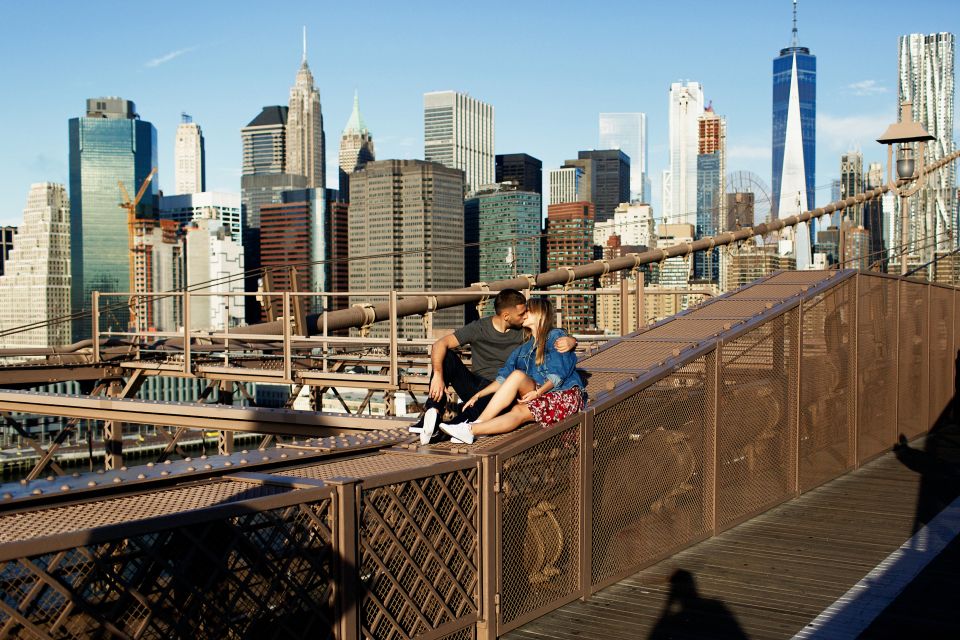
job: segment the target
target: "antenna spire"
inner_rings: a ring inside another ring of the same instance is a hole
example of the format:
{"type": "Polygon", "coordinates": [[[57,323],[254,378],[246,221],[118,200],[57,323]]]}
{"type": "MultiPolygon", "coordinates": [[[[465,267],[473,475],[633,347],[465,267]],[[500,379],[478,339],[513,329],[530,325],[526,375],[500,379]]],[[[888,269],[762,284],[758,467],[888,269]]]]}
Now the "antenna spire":
{"type": "Polygon", "coordinates": [[[797,16],[798,0],[793,0],[793,15],[792,38],[792,46],[797,48],[798,44],[798,39],[797,16]]]}
{"type": "MultiPolygon", "coordinates": [[[[306,27],[304,24],[303,29],[303,46],[302,63],[306,65],[307,57],[307,42],[306,27]]],[[[796,2],[796,0],[793,1],[796,2]]]]}

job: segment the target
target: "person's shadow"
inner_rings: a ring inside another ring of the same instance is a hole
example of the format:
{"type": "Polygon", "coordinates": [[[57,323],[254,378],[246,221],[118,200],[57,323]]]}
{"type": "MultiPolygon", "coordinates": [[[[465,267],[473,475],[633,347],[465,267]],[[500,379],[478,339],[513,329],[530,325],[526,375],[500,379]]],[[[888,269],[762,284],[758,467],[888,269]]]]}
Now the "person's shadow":
{"type": "Polygon", "coordinates": [[[683,569],[677,569],[670,578],[671,589],[662,614],[648,637],[652,640],[663,640],[675,638],[697,638],[744,639],[748,638],[731,611],[721,601],[704,598],[699,595],[693,573],[683,569]]]}

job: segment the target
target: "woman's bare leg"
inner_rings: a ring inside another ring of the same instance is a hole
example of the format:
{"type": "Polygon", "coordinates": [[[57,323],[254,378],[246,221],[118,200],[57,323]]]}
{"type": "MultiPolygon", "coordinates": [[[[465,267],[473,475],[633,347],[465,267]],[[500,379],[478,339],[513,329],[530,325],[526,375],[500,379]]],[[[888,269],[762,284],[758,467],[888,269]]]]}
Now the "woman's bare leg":
{"type": "Polygon", "coordinates": [[[506,433],[514,430],[523,424],[532,421],[533,417],[526,404],[517,404],[510,411],[502,415],[497,416],[482,422],[476,422],[471,425],[471,430],[474,435],[492,435],[506,433]]]}
{"type": "Polygon", "coordinates": [[[513,371],[497,390],[477,420],[478,422],[491,420],[512,403],[517,398],[536,388],[534,381],[521,371],[513,371]]]}

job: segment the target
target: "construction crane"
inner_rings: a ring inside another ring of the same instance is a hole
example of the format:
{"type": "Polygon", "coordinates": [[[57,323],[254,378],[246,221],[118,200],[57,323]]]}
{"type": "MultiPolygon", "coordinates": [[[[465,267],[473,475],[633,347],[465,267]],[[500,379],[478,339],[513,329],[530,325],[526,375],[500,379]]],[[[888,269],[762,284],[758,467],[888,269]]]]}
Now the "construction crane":
{"type": "MultiPolygon", "coordinates": [[[[132,294],[136,294],[135,247],[135,228],[137,217],[137,208],[157,171],[155,166],[146,177],[136,194],[135,198],[131,201],[128,193],[121,180],[117,182],[124,201],[118,205],[127,211],[128,245],[129,269],[129,290],[132,294]]],[[[129,304],[130,324],[135,330],[139,330],[137,319],[137,304],[135,295],[131,295],[129,304]]]]}

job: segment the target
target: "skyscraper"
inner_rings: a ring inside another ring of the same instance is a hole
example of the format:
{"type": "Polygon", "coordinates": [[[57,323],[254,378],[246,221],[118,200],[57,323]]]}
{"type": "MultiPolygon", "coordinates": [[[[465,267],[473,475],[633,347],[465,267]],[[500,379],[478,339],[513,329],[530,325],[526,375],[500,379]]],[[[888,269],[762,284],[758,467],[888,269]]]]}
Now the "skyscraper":
{"type": "MultiPolygon", "coordinates": [[[[157,166],[157,132],[150,122],[139,118],[134,102],[115,97],[87,99],[86,116],[69,119],[69,154],[71,233],[72,308],[74,313],[89,312],[92,291],[113,292],[130,290],[130,264],[128,231],[117,182],[121,180],[131,194],[136,192],[152,170],[157,166]]],[[[154,178],[139,205],[138,218],[154,219],[159,180],[154,178]]],[[[73,336],[78,340],[90,337],[91,325],[89,317],[80,317],[74,325],[73,336]]],[[[129,317],[126,309],[116,309],[110,319],[115,329],[127,330],[129,317]]]]}
{"type": "MultiPolygon", "coordinates": [[[[940,160],[954,151],[955,57],[955,36],[951,33],[913,34],[899,37],[898,53],[899,64],[898,103],[911,100],[913,119],[921,124],[935,139],[926,143],[926,165],[940,160]]],[[[957,183],[956,163],[952,163],[936,173],[929,175],[926,184],[910,201],[911,212],[909,217],[913,226],[910,230],[910,241],[922,249],[913,251],[913,255],[923,258],[922,262],[930,261],[934,251],[950,251],[958,246],[958,229],[955,203],[957,183]]],[[[894,221],[899,230],[899,217],[894,221]]],[[[903,115],[901,107],[898,117],[903,115]]]]}
{"type": "Polygon", "coordinates": [[[672,83],[669,92],[669,158],[670,162],[669,175],[665,179],[665,200],[663,214],[665,221],[669,224],[696,224],[697,170],[698,140],[698,119],[704,109],[704,98],[701,84],[697,82],[684,83],[672,83]]]}
{"type": "MultiPolygon", "coordinates": [[[[850,151],[841,155],[840,170],[841,191],[840,198],[844,199],[864,192],[863,154],[858,151],[850,151]]],[[[859,204],[847,208],[843,214],[845,218],[857,226],[863,225],[863,205],[859,204]]]]}
{"type": "Polygon", "coordinates": [[[304,29],[303,57],[294,85],[290,88],[289,107],[286,124],[286,173],[307,177],[307,187],[321,189],[325,188],[325,138],[319,91],[314,87],[314,79],[307,63],[306,46],[306,34],[304,29]]]}
{"type": "MultiPolygon", "coordinates": [[[[70,213],[66,190],[62,184],[38,183],[30,186],[22,224],[14,237],[12,250],[4,272],[0,277],[0,331],[33,323],[42,323],[55,318],[64,318],[70,314],[71,277],[70,234],[70,213]]],[[[24,346],[39,347],[67,345],[71,342],[71,326],[69,322],[41,325],[28,331],[13,334],[0,338],[0,347],[24,346]]]]}
{"type": "Polygon", "coordinates": [[[245,324],[244,303],[242,297],[231,297],[230,293],[243,293],[243,249],[239,241],[234,240],[227,226],[220,220],[212,216],[209,209],[184,227],[186,274],[187,287],[202,286],[203,292],[222,294],[213,296],[190,296],[190,319],[191,329],[221,331],[225,328],[245,324]]]}
{"type": "Polygon", "coordinates": [[[241,195],[236,193],[210,191],[170,196],[161,196],[158,200],[159,217],[163,219],[169,219],[177,221],[180,225],[186,225],[197,219],[213,219],[228,227],[231,237],[238,245],[242,244],[243,225],[241,195]]]}
{"type": "MultiPolygon", "coordinates": [[[[147,294],[182,289],[185,282],[184,248],[178,222],[166,219],[139,220],[134,229],[133,260],[135,277],[133,291],[139,294],[147,294]]],[[[136,297],[136,330],[174,331],[183,324],[182,307],[178,298],[144,295],[136,297]]]]}
{"type": "Polygon", "coordinates": [[[466,285],[476,282],[490,282],[514,277],[519,274],[537,274],[541,272],[541,261],[540,242],[542,207],[540,194],[520,189],[515,183],[506,183],[482,190],[465,202],[465,227],[475,229],[475,238],[468,231],[464,238],[469,245],[472,240],[479,243],[476,253],[475,274],[471,277],[471,264],[464,265],[467,271],[466,285]]]}
{"type": "MultiPolygon", "coordinates": [[[[779,56],[773,60],[772,139],[772,217],[784,218],[815,207],[815,143],[816,121],[816,58],[807,47],[799,46],[796,16],[797,4],[794,0],[793,26],[791,46],[780,50],[779,56]]],[[[814,231],[806,223],[796,226],[793,236],[782,236],[781,251],[793,251],[797,269],[807,269],[811,259],[811,239],[814,231]]]]}
{"type": "Polygon", "coordinates": [[[582,201],[589,201],[583,169],[576,167],[562,167],[550,171],[550,192],[549,205],[582,201]]]}
{"type": "MultiPolygon", "coordinates": [[[[870,241],[869,251],[871,263],[885,260],[887,241],[886,235],[888,227],[885,220],[884,202],[883,198],[876,198],[863,204],[863,225],[870,235],[870,241]]],[[[881,186],[885,180],[881,163],[869,163],[865,178],[865,190],[871,190],[881,186]]]]}
{"type": "Polygon", "coordinates": [[[373,138],[360,113],[358,95],[355,91],[353,109],[341,137],[339,155],[339,195],[344,200],[349,201],[349,177],[353,172],[363,168],[367,162],[375,161],[375,152],[373,138]]]}
{"type": "Polygon", "coordinates": [[[184,113],[181,117],[181,124],[177,127],[174,153],[175,187],[175,194],[191,194],[205,191],[205,152],[204,139],[200,126],[194,122],[190,116],[184,113]]]}
{"type": "MultiPolygon", "coordinates": [[[[593,257],[594,219],[594,205],[589,202],[571,202],[549,205],[546,223],[546,269],[551,270],[563,267],[574,267],[591,261],[593,257]]],[[[575,295],[564,295],[557,303],[558,313],[562,322],[562,326],[572,333],[581,333],[596,330],[595,301],[593,296],[575,295]]],[[[593,283],[588,280],[578,280],[570,284],[571,290],[592,288],[593,283]]]]}
{"type": "Polygon", "coordinates": [[[595,206],[595,220],[604,221],[611,219],[616,208],[622,203],[630,202],[631,159],[622,150],[614,149],[600,150],[578,151],[578,160],[591,160],[593,164],[593,170],[595,183],[592,200],[595,206]]]}
{"type": "Polygon", "coordinates": [[[494,156],[495,122],[494,107],[468,95],[452,91],[424,93],[424,129],[425,161],[437,162],[450,168],[462,170],[465,174],[467,192],[495,182],[495,160],[494,156]]]}
{"type": "Polygon", "coordinates": [[[3,275],[5,262],[9,254],[13,247],[13,239],[17,231],[16,227],[10,226],[0,226],[0,275],[3,275]]]}
{"type": "Polygon", "coordinates": [[[630,199],[648,202],[650,197],[646,185],[648,177],[647,172],[647,159],[648,151],[646,114],[641,112],[634,113],[599,113],[599,149],[621,149],[630,159],[630,199]]]}
{"type": "MultiPolygon", "coordinates": [[[[463,172],[437,163],[417,160],[386,160],[372,162],[351,176],[351,200],[349,210],[349,288],[355,291],[382,291],[385,295],[367,302],[383,303],[389,290],[451,290],[463,287],[464,280],[463,243],[464,235],[463,172]]],[[[433,329],[459,328],[463,321],[462,307],[455,307],[434,312],[433,329]]],[[[425,337],[422,319],[410,317],[400,320],[403,335],[409,337],[425,337]]],[[[352,302],[361,303],[362,299],[352,298],[352,302]]]]}
{"type": "Polygon", "coordinates": [[[512,182],[518,185],[518,190],[543,194],[542,175],[542,161],[525,153],[516,153],[514,154],[499,154],[495,156],[495,181],[499,184],[506,182],[512,182]]]}
{"type": "MultiPolygon", "coordinates": [[[[696,236],[699,238],[716,234],[725,219],[725,212],[726,126],[725,119],[714,112],[712,106],[708,106],[705,112],[698,119],[697,192],[696,236]]],[[[719,281],[719,250],[700,252],[695,255],[695,277],[715,281],[719,281]]]]}

